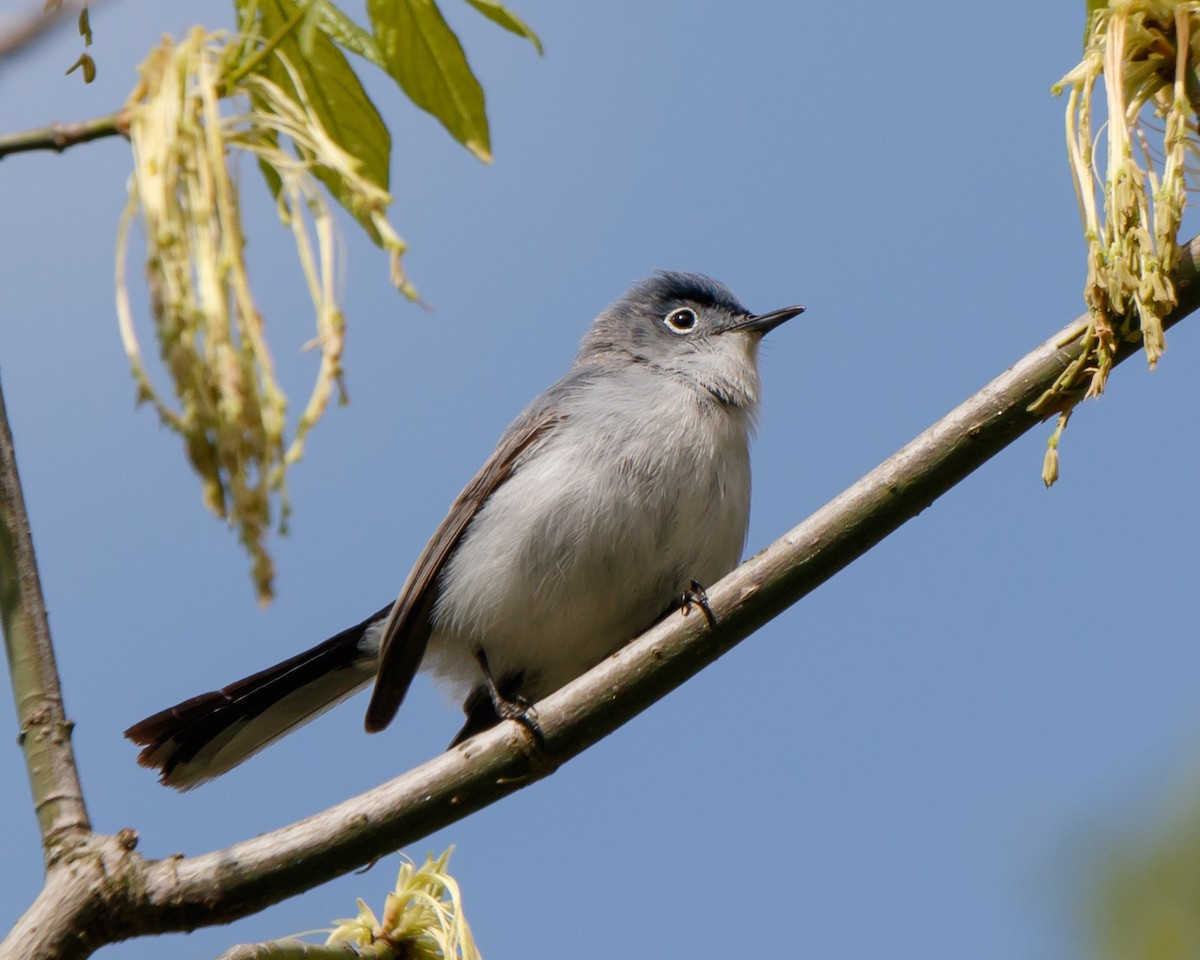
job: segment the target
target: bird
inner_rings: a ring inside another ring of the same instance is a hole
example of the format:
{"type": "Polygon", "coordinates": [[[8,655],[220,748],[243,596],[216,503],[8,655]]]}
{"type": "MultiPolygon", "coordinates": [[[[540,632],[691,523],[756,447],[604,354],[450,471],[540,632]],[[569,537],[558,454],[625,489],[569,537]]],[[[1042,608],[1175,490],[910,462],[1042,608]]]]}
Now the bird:
{"type": "Polygon", "coordinates": [[[367,732],[381,731],[393,720],[417,671],[429,673],[463,703],[466,720],[450,747],[509,718],[540,734],[531,705],[600,662],[681,605],[699,601],[709,615],[702,591],[737,566],[746,543],[750,509],[750,446],[760,406],[759,344],[766,333],[805,310],[799,305],[754,315],[721,283],[703,274],[661,271],[634,285],[593,320],[567,373],[532,401],[502,435],[495,450],[458,496],[409,572],[397,599],[325,641],[258,673],[169,707],[130,726],[124,735],[140,747],[138,764],[157,770],[162,784],[184,791],[225,773],[288,733],[373,683],[364,723],[367,732]]]}

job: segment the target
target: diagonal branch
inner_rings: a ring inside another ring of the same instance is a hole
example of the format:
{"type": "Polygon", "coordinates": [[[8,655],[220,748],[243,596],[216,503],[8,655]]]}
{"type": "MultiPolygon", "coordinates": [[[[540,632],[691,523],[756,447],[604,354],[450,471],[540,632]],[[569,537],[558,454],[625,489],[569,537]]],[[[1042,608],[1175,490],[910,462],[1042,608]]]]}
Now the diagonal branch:
{"type": "MultiPolygon", "coordinates": [[[[709,590],[709,602],[719,626],[710,632],[703,617],[676,614],[537,706],[546,747],[534,750],[513,723],[473,740],[376,789],[297,824],[214,853],[152,867],[152,874],[169,868],[172,885],[160,887],[175,908],[189,911],[212,903],[211,878],[221,870],[224,919],[228,920],[312,885],[315,875],[333,876],[367,861],[379,852],[406,844],[546,775],[650,705],[854,560],[1019,436],[1044,419],[1026,410],[1076,357],[1080,347],[1078,322],[1043,344],[824,507],[709,590]]],[[[1173,322],[1200,303],[1200,237],[1190,244],[1177,280],[1181,301],[1173,322]]],[[[1137,348],[1128,344],[1122,359],[1137,348]]]]}
{"type": "MultiPolygon", "coordinates": [[[[583,676],[536,705],[546,745],[535,749],[520,726],[507,723],[373,790],[285,828],[208,854],[150,865],[146,888],[148,912],[195,924],[221,922],[241,917],[370,861],[380,853],[403,846],[545,776],[650,706],[859,557],[1018,437],[1056,412],[1052,404],[1028,411],[1082,352],[1082,318],[1045,342],[825,506],[707,591],[717,627],[710,630],[703,616],[673,615],[583,676]],[[214,878],[220,876],[220,895],[214,898],[214,878]]],[[[1166,322],[1169,327],[1200,305],[1200,239],[1190,242],[1175,277],[1180,304],[1166,322]]],[[[1137,345],[1123,344],[1117,362],[1138,351],[1137,345]]]]}
{"type": "Polygon", "coordinates": [[[0,390],[0,613],[18,717],[20,743],[23,750],[47,865],[51,865],[66,845],[77,843],[91,832],[70,740],[71,724],[66,717],[48,623],[2,390],[0,390]]]}
{"type": "MultiPolygon", "coordinates": [[[[857,558],[1022,434],[1055,412],[1053,403],[1030,408],[1082,352],[1083,321],[1077,321],[1040,346],[812,516],[708,590],[709,604],[718,622],[711,630],[702,616],[672,615],[600,665],[537,705],[545,746],[535,748],[523,726],[505,723],[375,789],[287,827],[204,855],[147,862],[134,854],[111,860],[121,838],[105,838],[108,858],[97,856],[90,888],[78,859],[57,876],[0,945],[0,958],[83,957],[99,943],[231,921],[327,881],[417,839],[547,775],[659,699],[857,558]],[[63,881],[57,896],[51,885],[63,881]]],[[[1180,304],[1164,323],[1169,327],[1200,305],[1200,238],[1192,239],[1174,276],[1180,304]]],[[[1125,343],[1116,358],[1119,363],[1138,349],[1125,343]]]]}

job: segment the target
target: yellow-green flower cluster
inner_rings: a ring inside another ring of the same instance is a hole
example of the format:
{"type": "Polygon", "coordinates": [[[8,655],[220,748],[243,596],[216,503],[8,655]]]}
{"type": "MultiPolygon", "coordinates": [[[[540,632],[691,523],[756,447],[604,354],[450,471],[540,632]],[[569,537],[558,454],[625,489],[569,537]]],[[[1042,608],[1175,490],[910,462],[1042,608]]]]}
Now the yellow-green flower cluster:
{"type": "Polygon", "coordinates": [[[1111,0],[1090,10],[1083,60],[1058,83],[1054,92],[1069,91],[1066,114],[1068,150],[1088,248],[1088,269],[1085,291],[1090,321],[1079,333],[1084,339],[1085,353],[1033,407],[1035,412],[1061,411],[1044,472],[1048,483],[1057,475],[1057,443],[1071,408],[1081,399],[1102,393],[1120,341],[1140,341],[1152,370],[1164,351],[1163,319],[1177,304],[1171,274],[1179,258],[1178,233],[1185,203],[1185,160],[1197,147],[1189,132],[1196,130],[1195,72],[1200,52],[1200,3],[1195,0],[1111,0]],[[1102,160],[1095,157],[1096,130],[1094,92],[1102,80],[1107,118],[1102,126],[1107,148],[1102,160]]]}
{"type": "Polygon", "coordinates": [[[253,37],[234,40],[196,28],[179,43],[165,38],[140,67],[140,80],[125,106],[135,165],[117,243],[117,306],[120,329],[141,399],[151,401],[164,422],[183,437],[189,460],[201,477],[205,505],[235,526],[252,559],[254,581],[261,601],[272,596],[273,564],[265,546],[275,500],[282,528],[288,514],[284,471],[301,457],[305,436],[325,410],[336,386],[340,393],[345,321],[335,297],[339,289],[337,235],[330,207],[316,177],[336,185],[341,199],[389,254],[393,281],[406,295],[414,296],[399,263],[406,246],[385,218],[391,195],[359,174],[359,164],[328,134],[310,103],[301,78],[279,51],[272,53],[253,37]],[[263,316],[253,296],[243,254],[245,245],[236,178],[238,155],[251,154],[272,183],[281,220],[291,230],[314,310],[316,333],[310,344],[321,352],[314,388],[289,440],[286,435],[286,396],[276,379],[263,316]],[[161,356],[177,402],[167,402],[148,376],[134,328],[126,271],[131,225],[139,216],[143,227],[151,308],[161,356]],[[292,83],[288,92],[249,66],[268,55],[278,56],[292,83]]]}
{"type": "Polygon", "coordinates": [[[407,858],[401,867],[394,891],[387,894],[382,918],[378,918],[362,900],[358,899],[358,914],[355,918],[336,921],[338,925],[327,941],[327,945],[350,944],[362,955],[384,958],[404,957],[413,960],[482,960],[462,910],[461,897],[456,881],[445,871],[454,847],[450,847],[435,861],[430,854],[419,869],[407,858]]]}

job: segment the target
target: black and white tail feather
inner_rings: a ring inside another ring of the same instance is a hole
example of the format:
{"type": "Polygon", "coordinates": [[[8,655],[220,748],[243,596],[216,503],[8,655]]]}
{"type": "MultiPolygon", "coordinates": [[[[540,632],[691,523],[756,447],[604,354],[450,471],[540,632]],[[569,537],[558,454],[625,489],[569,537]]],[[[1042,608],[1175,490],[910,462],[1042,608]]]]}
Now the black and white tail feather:
{"type": "Polygon", "coordinates": [[[375,678],[378,662],[378,632],[391,608],[390,604],[366,620],[293,657],[222,688],[189,699],[140,721],[125,731],[125,737],[144,747],[137,757],[140,765],[159,769],[161,783],[185,791],[228,771],[295,729],[313,719],[365,687],[375,678]]]}

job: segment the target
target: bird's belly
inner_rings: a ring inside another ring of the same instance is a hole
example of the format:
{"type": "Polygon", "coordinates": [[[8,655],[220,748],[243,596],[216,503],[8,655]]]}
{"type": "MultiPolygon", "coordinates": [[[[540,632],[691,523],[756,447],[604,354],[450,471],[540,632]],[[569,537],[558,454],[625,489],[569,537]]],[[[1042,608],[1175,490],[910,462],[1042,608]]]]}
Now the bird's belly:
{"type": "Polygon", "coordinates": [[[579,675],[649,627],[674,605],[691,579],[711,585],[737,564],[744,542],[749,512],[749,469],[746,437],[709,436],[700,420],[686,456],[664,465],[657,446],[630,437],[601,449],[563,442],[549,446],[515,472],[482,507],[443,572],[428,652],[423,665],[460,695],[481,681],[476,651],[484,651],[493,677],[499,682],[521,676],[520,693],[535,701],[579,675]]]}

